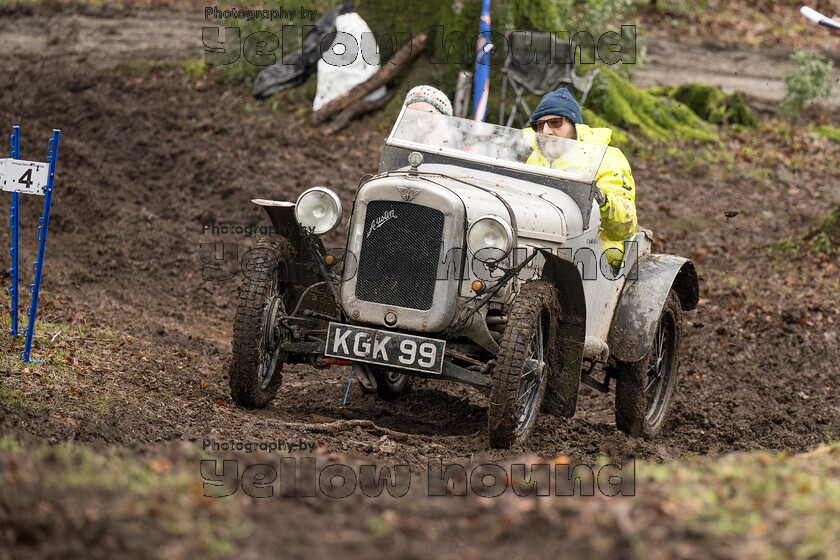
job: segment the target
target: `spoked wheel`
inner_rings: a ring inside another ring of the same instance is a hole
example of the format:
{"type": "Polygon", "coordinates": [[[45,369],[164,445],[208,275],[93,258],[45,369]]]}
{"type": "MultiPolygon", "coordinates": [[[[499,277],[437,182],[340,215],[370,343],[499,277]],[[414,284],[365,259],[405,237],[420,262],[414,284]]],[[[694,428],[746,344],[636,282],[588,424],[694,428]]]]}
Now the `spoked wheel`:
{"type": "Polygon", "coordinates": [[[650,439],[656,436],[664,424],[676,384],[679,362],[679,350],[682,318],[680,300],[672,290],[668,296],[657,325],[652,344],[646,356],[640,361],[631,363],[619,362],[616,389],[616,424],[618,428],[632,436],[650,439]]]}
{"type": "Polygon", "coordinates": [[[408,390],[411,384],[411,376],[396,371],[373,368],[373,377],[376,379],[378,396],[384,400],[394,400],[408,390]]]}
{"type": "Polygon", "coordinates": [[[517,403],[517,437],[521,437],[527,426],[533,423],[538,406],[538,401],[541,401],[542,391],[547,372],[546,355],[546,343],[545,336],[547,317],[547,313],[542,313],[536,323],[534,333],[529,344],[530,356],[525,361],[520,380],[519,393],[517,403]]]}
{"type": "Polygon", "coordinates": [[[249,260],[243,264],[244,281],[234,323],[233,352],[230,369],[230,385],[232,398],[238,405],[253,408],[264,408],[275,395],[282,381],[281,369],[286,357],[278,348],[285,338],[279,323],[288,303],[292,261],[290,243],[281,237],[261,238],[256,247],[249,252],[249,260]]]}
{"type": "Polygon", "coordinates": [[[488,413],[490,442],[493,447],[505,448],[525,441],[533,428],[544,394],[551,365],[549,361],[549,342],[556,331],[555,303],[556,295],[554,287],[545,281],[527,283],[520,291],[510,313],[509,319],[500,343],[500,348],[493,371],[490,408],[488,413]]]}

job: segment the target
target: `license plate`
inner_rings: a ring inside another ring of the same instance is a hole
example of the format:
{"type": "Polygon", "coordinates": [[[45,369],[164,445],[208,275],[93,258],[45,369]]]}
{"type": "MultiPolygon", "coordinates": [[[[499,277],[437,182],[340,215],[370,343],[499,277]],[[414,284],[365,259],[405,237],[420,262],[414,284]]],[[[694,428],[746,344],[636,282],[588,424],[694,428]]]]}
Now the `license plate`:
{"type": "Polygon", "coordinates": [[[437,374],[442,372],[445,341],[369,328],[335,323],[330,323],[328,332],[325,356],[341,358],[400,369],[437,374]]]}

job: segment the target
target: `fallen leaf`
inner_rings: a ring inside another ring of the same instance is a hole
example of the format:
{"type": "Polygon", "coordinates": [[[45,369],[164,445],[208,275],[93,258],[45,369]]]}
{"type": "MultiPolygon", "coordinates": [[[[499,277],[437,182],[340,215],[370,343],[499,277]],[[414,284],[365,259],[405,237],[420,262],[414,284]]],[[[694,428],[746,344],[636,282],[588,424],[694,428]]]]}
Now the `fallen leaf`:
{"type": "Polygon", "coordinates": [[[153,459],[148,461],[148,465],[152,471],[158,474],[162,474],[168,472],[172,469],[173,465],[169,459],[163,457],[158,459],[153,459]]]}

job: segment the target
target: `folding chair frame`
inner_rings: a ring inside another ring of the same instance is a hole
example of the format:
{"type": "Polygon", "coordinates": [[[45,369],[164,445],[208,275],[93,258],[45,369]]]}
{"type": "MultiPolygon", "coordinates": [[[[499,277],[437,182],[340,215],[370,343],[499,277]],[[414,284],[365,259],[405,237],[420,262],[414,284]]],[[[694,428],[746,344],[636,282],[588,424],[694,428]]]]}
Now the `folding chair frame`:
{"type": "MultiPolygon", "coordinates": [[[[567,56],[565,63],[569,65],[570,73],[566,76],[562,76],[551,85],[544,89],[537,88],[532,86],[511,68],[514,59],[512,35],[515,32],[509,32],[505,34],[507,45],[511,46],[504,64],[501,70],[504,74],[502,82],[499,123],[509,127],[513,125],[519,106],[524,112],[525,117],[520,120],[520,127],[525,125],[524,119],[528,118],[532,112],[524,98],[526,92],[536,96],[542,96],[564,85],[581,94],[580,105],[584,105],[592,84],[601,69],[595,68],[587,72],[584,76],[577,76],[574,70],[574,58],[575,50],[573,44],[566,52],[567,56]],[[509,117],[505,121],[505,113],[507,89],[509,84],[515,95],[509,117]]],[[[533,36],[548,36],[554,40],[549,44],[553,44],[551,55],[553,61],[556,54],[556,41],[551,33],[538,33],[534,32],[531,37],[533,46],[533,36]]]]}

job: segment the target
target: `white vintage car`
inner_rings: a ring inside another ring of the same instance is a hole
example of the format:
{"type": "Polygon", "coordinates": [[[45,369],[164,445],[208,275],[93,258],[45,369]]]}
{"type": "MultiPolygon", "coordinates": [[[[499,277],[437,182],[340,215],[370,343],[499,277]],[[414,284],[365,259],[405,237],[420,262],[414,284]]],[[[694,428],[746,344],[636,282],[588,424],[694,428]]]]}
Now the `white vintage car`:
{"type": "Polygon", "coordinates": [[[261,239],[243,267],[244,280],[235,321],[230,381],[233,401],[245,407],[265,407],[278,391],[283,363],[310,363],[317,368],[350,364],[362,387],[387,399],[400,395],[414,376],[463,382],[482,390],[489,398],[488,427],[490,445],[501,448],[526,441],[539,411],[566,416],[574,415],[581,381],[606,393],[615,378],[616,427],[632,435],[654,437],[663,426],[678,372],[682,310],[696,306],[699,282],[692,262],[676,256],[652,254],[650,233],[642,230],[626,241],[623,265],[615,268],[604,257],[599,238],[600,217],[595,176],[607,146],[548,137],[572,164],[562,171],[524,164],[532,149],[522,130],[404,109],[383,148],[378,175],[362,177],[352,206],[345,251],[326,251],[320,237],[336,229],[343,219],[340,197],[322,186],[304,191],[295,202],[259,200],[280,234],[261,239]]]}

